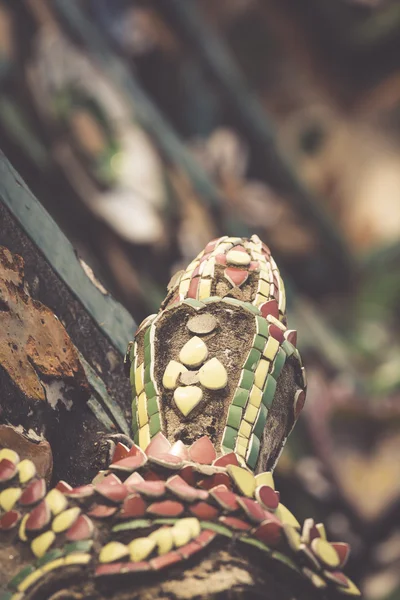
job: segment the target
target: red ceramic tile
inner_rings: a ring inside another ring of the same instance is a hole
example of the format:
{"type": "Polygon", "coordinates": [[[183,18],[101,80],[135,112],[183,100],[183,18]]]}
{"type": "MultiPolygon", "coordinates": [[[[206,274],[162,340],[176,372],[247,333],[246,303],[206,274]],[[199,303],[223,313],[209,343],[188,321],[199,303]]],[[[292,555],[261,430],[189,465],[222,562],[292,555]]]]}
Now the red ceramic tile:
{"type": "Polygon", "coordinates": [[[20,512],[13,510],[6,512],[1,518],[0,521],[0,530],[7,530],[11,529],[17,525],[21,518],[20,512]]]}
{"type": "Polygon", "coordinates": [[[220,485],[223,485],[229,489],[233,488],[232,487],[232,481],[230,477],[225,473],[217,473],[213,475],[206,477],[199,482],[199,486],[206,490],[209,490],[220,485]]]}
{"type": "Polygon", "coordinates": [[[100,494],[109,500],[113,502],[119,503],[123,501],[128,494],[128,489],[125,485],[121,484],[111,484],[104,481],[95,486],[95,490],[100,494]]]}
{"type": "Polygon", "coordinates": [[[125,573],[130,573],[147,571],[151,569],[150,563],[146,561],[142,561],[140,562],[132,562],[122,563],[123,565],[122,572],[125,573]]]}
{"type": "Polygon", "coordinates": [[[210,495],[218,504],[222,509],[231,512],[233,512],[240,509],[237,499],[236,494],[230,491],[224,485],[220,485],[215,487],[210,490],[210,495]]]}
{"type": "Polygon", "coordinates": [[[44,479],[38,479],[31,482],[25,489],[19,499],[19,504],[24,506],[28,506],[34,504],[43,499],[46,493],[46,484],[44,479]]]}
{"type": "Polygon", "coordinates": [[[168,476],[164,473],[159,473],[151,469],[147,469],[143,474],[143,476],[144,480],[149,481],[154,481],[165,480],[168,476]]]}
{"type": "Polygon", "coordinates": [[[137,492],[143,495],[147,496],[151,498],[159,498],[166,494],[166,487],[164,481],[159,480],[157,481],[143,481],[130,486],[137,492]]]}
{"type": "Polygon", "coordinates": [[[26,523],[26,530],[31,531],[35,531],[43,529],[47,525],[48,525],[51,519],[51,512],[46,502],[43,499],[31,512],[26,523]]]}
{"type": "Polygon", "coordinates": [[[265,519],[265,512],[260,504],[252,499],[243,497],[238,497],[237,501],[247,516],[252,522],[259,523],[263,522],[265,519]]]}
{"type": "Polygon", "coordinates": [[[242,531],[248,531],[252,528],[251,527],[250,523],[238,518],[229,516],[223,516],[219,518],[220,523],[221,522],[228,527],[235,530],[242,531]]]}
{"type": "Polygon", "coordinates": [[[297,331],[295,330],[287,330],[284,334],[285,339],[290,342],[293,346],[297,347],[297,331]]]}
{"type": "Polygon", "coordinates": [[[304,406],[306,398],[306,393],[302,390],[298,392],[297,393],[295,398],[294,411],[294,416],[297,420],[304,406]]]}
{"type": "Polygon", "coordinates": [[[138,494],[132,494],[125,499],[121,510],[118,516],[120,518],[138,518],[144,516],[145,512],[146,512],[147,504],[143,498],[138,494]]]}
{"type": "Polygon", "coordinates": [[[195,538],[198,543],[202,545],[202,548],[206,546],[214,540],[217,535],[217,533],[211,530],[206,529],[201,532],[200,535],[195,538]]]}
{"type": "Polygon", "coordinates": [[[91,538],[93,533],[94,527],[92,522],[88,516],[81,514],[69,530],[65,533],[67,541],[79,541],[91,538]]]}
{"type": "Polygon", "coordinates": [[[116,563],[104,564],[97,567],[95,571],[95,577],[108,576],[116,575],[121,573],[122,568],[127,564],[125,563],[119,562],[121,563],[116,563]]]}
{"type": "Polygon", "coordinates": [[[325,571],[324,574],[326,578],[332,581],[339,586],[344,587],[348,587],[348,581],[347,577],[341,572],[339,571],[325,571]]]}
{"type": "Polygon", "coordinates": [[[270,258],[271,256],[271,252],[269,248],[266,244],[262,242],[262,252],[266,257],[270,258]]]}
{"type": "Polygon", "coordinates": [[[261,305],[259,308],[262,316],[266,318],[268,314],[270,314],[276,318],[279,319],[279,311],[278,304],[276,300],[269,300],[261,305]]]}
{"type": "Polygon", "coordinates": [[[194,540],[187,544],[177,549],[178,553],[185,559],[187,559],[194,554],[202,550],[202,546],[194,540]]]}
{"type": "Polygon", "coordinates": [[[218,458],[213,462],[213,466],[226,467],[226,466],[231,465],[240,466],[236,455],[234,452],[230,452],[230,453],[223,455],[218,458]]]}
{"type": "Polygon", "coordinates": [[[70,485],[66,482],[62,480],[61,480],[56,484],[55,488],[61,492],[64,493],[69,491],[73,489],[71,485],[70,485]]]}
{"type": "Polygon", "coordinates": [[[120,442],[116,445],[113,456],[112,463],[117,462],[127,456],[129,452],[129,448],[124,444],[120,442]]]}
{"type": "Polygon", "coordinates": [[[144,454],[142,455],[131,456],[127,456],[119,461],[113,463],[110,467],[112,469],[118,471],[130,473],[143,466],[147,462],[147,458],[144,454]]]}
{"type": "Polygon", "coordinates": [[[198,276],[199,276],[199,272],[200,268],[198,265],[194,270],[191,277],[194,278],[198,276]]]}
{"type": "Polygon", "coordinates": [[[178,456],[184,460],[189,460],[189,454],[188,449],[185,445],[181,440],[178,440],[178,441],[174,443],[168,453],[173,455],[178,456]]]}
{"type": "Polygon", "coordinates": [[[255,537],[265,543],[265,544],[274,546],[277,545],[280,540],[282,532],[282,525],[273,520],[267,520],[262,523],[255,529],[253,533],[255,537]]]}
{"type": "Polygon", "coordinates": [[[200,281],[200,277],[194,277],[196,278],[192,278],[189,287],[187,294],[187,298],[197,299],[197,293],[200,281]]]}
{"type": "Polygon", "coordinates": [[[120,478],[116,475],[113,473],[111,473],[105,477],[100,483],[105,483],[111,485],[121,484],[122,482],[120,478]]]}
{"type": "Polygon", "coordinates": [[[258,261],[251,261],[248,267],[248,270],[251,272],[258,272],[260,267],[258,261]]]}
{"type": "Polygon", "coordinates": [[[204,490],[200,490],[190,485],[183,479],[179,475],[175,475],[167,480],[166,486],[168,490],[174,494],[179,498],[183,500],[188,502],[192,502],[200,500],[207,500],[208,496],[208,492],[204,490]]]}
{"type": "Polygon", "coordinates": [[[255,496],[258,502],[267,510],[274,510],[278,507],[279,501],[279,496],[270,486],[262,485],[257,488],[255,492],[255,496]]]}
{"type": "Polygon", "coordinates": [[[208,243],[204,249],[204,254],[203,256],[212,252],[215,248],[220,238],[218,238],[213,240],[212,240],[208,243]]]}
{"type": "Polygon", "coordinates": [[[241,245],[236,245],[231,248],[231,251],[237,251],[247,253],[247,250],[241,245]]]}
{"type": "Polygon", "coordinates": [[[189,449],[189,453],[190,459],[194,462],[201,464],[205,464],[209,465],[215,460],[216,456],[216,452],[214,447],[211,441],[208,436],[203,436],[197,440],[191,445],[189,449]]]}
{"type": "Polygon", "coordinates": [[[195,486],[198,478],[197,479],[196,473],[193,468],[192,466],[186,466],[181,469],[180,468],[179,475],[190,485],[195,486]]]}
{"type": "Polygon", "coordinates": [[[224,277],[234,286],[240,287],[247,280],[248,276],[248,271],[246,270],[233,267],[227,267],[224,272],[224,277]]]}
{"type": "Polygon", "coordinates": [[[215,258],[216,263],[222,265],[226,265],[227,263],[227,259],[225,254],[217,254],[215,258]]]}
{"type": "Polygon", "coordinates": [[[101,519],[110,517],[114,515],[118,509],[118,508],[114,506],[102,505],[96,504],[91,507],[87,514],[91,517],[101,519]]]}
{"type": "Polygon", "coordinates": [[[268,328],[269,334],[271,336],[275,339],[280,343],[284,342],[284,338],[283,331],[278,327],[274,324],[270,324],[268,328]]]}
{"type": "Polygon", "coordinates": [[[151,567],[155,570],[160,570],[173,564],[181,561],[183,559],[178,552],[173,551],[156,558],[151,559],[150,562],[151,567]]]}
{"type": "Polygon", "coordinates": [[[152,462],[160,466],[171,469],[176,470],[183,466],[183,462],[181,457],[170,454],[164,453],[166,454],[162,454],[155,456],[150,456],[149,459],[152,462]]]}
{"type": "Polygon", "coordinates": [[[144,479],[138,472],[133,472],[124,482],[124,484],[129,490],[134,489],[130,486],[145,480],[144,479]]]}
{"type": "Polygon", "coordinates": [[[334,548],[338,554],[340,559],[340,567],[342,568],[346,563],[348,559],[350,552],[350,548],[349,544],[340,542],[332,542],[331,544],[334,548]]]}
{"type": "Polygon", "coordinates": [[[76,498],[78,499],[82,498],[86,498],[94,494],[94,489],[93,485],[89,484],[88,485],[80,486],[73,489],[64,493],[68,497],[76,498]]]}
{"type": "Polygon", "coordinates": [[[189,510],[193,515],[199,519],[208,521],[212,521],[218,517],[220,511],[216,508],[206,502],[201,501],[189,506],[189,510]]]}
{"type": "Polygon", "coordinates": [[[164,500],[164,501],[152,503],[147,509],[147,513],[162,517],[176,517],[181,515],[184,511],[184,507],[182,503],[172,500],[164,500]]]}
{"type": "Polygon", "coordinates": [[[162,454],[169,453],[171,448],[171,444],[163,434],[159,431],[152,439],[150,443],[147,447],[145,453],[149,456],[156,456],[162,454]]]}
{"type": "Polygon", "coordinates": [[[15,464],[9,460],[5,458],[1,460],[0,465],[0,482],[4,482],[9,480],[15,476],[17,472],[17,468],[15,464]]]}

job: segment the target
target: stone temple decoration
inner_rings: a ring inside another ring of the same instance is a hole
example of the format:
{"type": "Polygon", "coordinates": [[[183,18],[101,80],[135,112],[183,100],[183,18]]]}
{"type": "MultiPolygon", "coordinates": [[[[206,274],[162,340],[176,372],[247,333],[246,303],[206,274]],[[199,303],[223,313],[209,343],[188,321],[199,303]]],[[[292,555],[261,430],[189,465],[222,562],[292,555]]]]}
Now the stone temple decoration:
{"type": "Polygon", "coordinates": [[[209,243],[185,270],[174,275],[159,312],[143,320],[125,357],[132,388],[132,446],[118,443],[108,470],[100,472],[92,482],[74,488],[62,480],[50,491],[30,460],[23,460],[11,449],[0,450],[0,543],[11,540],[31,558],[0,591],[0,600],[41,599],[41,590],[47,590],[74,566],[75,578],[94,581],[93,585],[132,586],[137,579],[156,572],[167,578],[171,570],[200,559],[222,540],[234,542],[243,553],[257,553],[257,560],[274,561],[329,594],[359,595],[358,589],[342,571],[350,550],[346,543],[328,541],[323,525],[307,519],[302,527],[292,513],[281,503],[271,473],[305,403],[306,375],[296,343],[296,332],[287,327],[285,288],[268,247],[254,234],[250,239],[222,237],[209,243]]]}

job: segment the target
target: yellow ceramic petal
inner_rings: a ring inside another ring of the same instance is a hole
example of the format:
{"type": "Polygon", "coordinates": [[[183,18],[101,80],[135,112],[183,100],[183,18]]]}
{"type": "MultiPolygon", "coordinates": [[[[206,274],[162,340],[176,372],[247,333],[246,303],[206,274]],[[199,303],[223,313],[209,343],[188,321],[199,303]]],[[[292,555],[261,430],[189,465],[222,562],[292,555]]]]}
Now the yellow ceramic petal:
{"type": "Polygon", "coordinates": [[[286,524],[283,525],[284,529],[286,537],[286,538],[291,549],[295,552],[299,550],[301,543],[301,538],[300,534],[295,528],[290,525],[286,524]]]}
{"type": "Polygon", "coordinates": [[[47,531],[34,539],[31,543],[31,549],[33,553],[37,558],[41,558],[47,551],[56,539],[55,533],[52,531],[47,531]]]}
{"type": "Polygon", "coordinates": [[[191,367],[198,367],[206,360],[208,355],[208,351],[207,347],[201,338],[194,336],[183,346],[180,352],[179,359],[184,365],[191,367]]]}
{"type": "Polygon", "coordinates": [[[46,501],[53,515],[57,515],[66,509],[68,502],[66,497],[58,489],[54,488],[55,489],[50,490],[46,496],[46,501]]]}
{"type": "Polygon", "coordinates": [[[116,541],[112,541],[105,545],[101,550],[99,557],[99,562],[104,563],[109,563],[121,559],[129,554],[129,549],[126,545],[116,541]]]}
{"type": "Polygon", "coordinates": [[[80,565],[87,564],[89,563],[91,559],[91,555],[86,553],[80,553],[76,552],[78,553],[72,553],[68,555],[64,558],[64,564],[67,565],[75,565],[73,564],[80,565]]]}
{"type": "Polygon", "coordinates": [[[277,352],[279,348],[279,343],[276,339],[271,336],[268,339],[267,343],[264,350],[263,355],[267,360],[271,361],[274,359],[277,352]]]}
{"type": "Polygon", "coordinates": [[[206,362],[199,370],[199,377],[201,385],[202,385],[208,389],[216,390],[224,388],[227,384],[228,380],[227,372],[225,368],[218,358],[214,357],[206,362]]]}
{"type": "Polygon", "coordinates": [[[172,531],[172,527],[163,527],[151,533],[148,537],[156,542],[158,550],[158,552],[160,555],[168,553],[173,548],[174,542],[172,531]]]}
{"type": "Polygon", "coordinates": [[[280,520],[283,524],[286,524],[290,525],[296,529],[300,529],[301,528],[300,524],[294,516],[281,502],[275,512],[275,514],[280,520]]]}
{"type": "Polygon", "coordinates": [[[273,478],[272,472],[264,472],[260,473],[255,476],[256,486],[258,487],[262,485],[266,485],[270,487],[275,490],[275,486],[273,478]]]}
{"type": "Polygon", "coordinates": [[[254,382],[257,387],[261,390],[263,389],[268,372],[269,371],[270,363],[268,360],[262,359],[259,363],[256,369],[254,382]]]}
{"type": "Polygon", "coordinates": [[[233,465],[228,465],[228,471],[232,478],[234,482],[239,489],[242,494],[249,497],[253,497],[256,485],[254,475],[249,471],[243,468],[233,465]]]}
{"type": "Polygon", "coordinates": [[[27,513],[22,519],[19,528],[19,533],[18,531],[19,538],[21,541],[26,542],[28,538],[27,539],[25,526],[27,521],[29,517],[29,513],[27,513]]]}
{"type": "Polygon", "coordinates": [[[251,259],[250,255],[246,252],[239,251],[235,250],[231,250],[226,254],[227,262],[230,264],[244,266],[248,265],[250,263],[251,259]]]}
{"type": "Polygon", "coordinates": [[[10,461],[15,465],[16,464],[20,461],[19,456],[15,451],[8,448],[4,448],[0,450],[0,463],[2,459],[6,459],[10,461]]]}
{"type": "Polygon", "coordinates": [[[320,535],[322,539],[327,540],[327,537],[325,527],[323,523],[317,523],[315,526],[320,535]]]}
{"type": "Polygon", "coordinates": [[[73,507],[64,511],[55,517],[52,524],[52,528],[55,533],[59,533],[64,531],[70,528],[79,516],[82,510],[78,507],[73,507]]]}
{"type": "Polygon", "coordinates": [[[210,279],[206,279],[202,278],[199,285],[198,292],[198,300],[202,300],[211,296],[211,288],[212,280],[210,279]]]}
{"type": "Polygon", "coordinates": [[[174,389],[177,387],[180,374],[188,370],[186,367],[180,363],[174,360],[170,360],[165,370],[163,378],[163,386],[167,389],[174,389]]]}
{"type": "Polygon", "coordinates": [[[27,576],[18,586],[18,591],[23,592],[33,585],[36,582],[43,576],[43,570],[41,569],[37,569],[37,570],[27,576]]]}
{"type": "Polygon", "coordinates": [[[144,363],[143,363],[137,367],[135,373],[135,388],[137,396],[138,396],[143,392],[144,388],[144,363]]]}
{"type": "Polygon", "coordinates": [[[214,277],[215,259],[211,258],[203,262],[202,264],[206,264],[205,265],[202,272],[202,276],[205,277],[209,277],[213,278],[214,277]]]}
{"type": "Polygon", "coordinates": [[[130,555],[130,559],[134,562],[139,562],[145,559],[149,556],[156,546],[155,540],[148,537],[142,537],[134,540],[128,545],[130,555]]]}
{"type": "Polygon", "coordinates": [[[139,427],[142,427],[147,424],[149,420],[147,410],[147,400],[146,395],[143,391],[138,397],[137,406],[139,423],[139,427]]]}
{"type": "Polygon", "coordinates": [[[36,473],[36,468],[33,462],[28,459],[23,459],[17,466],[19,473],[19,479],[21,484],[25,483],[32,479],[36,473]]]}
{"type": "Polygon", "coordinates": [[[260,278],[259,281],[258,288],[258,292],[262,294],[268,298],[269,296],[270,288],[270,284],[266,281],[260,278]]]}
{"type": "Polygon", "coordinates": [[[239,429],[239,434],[245,437],[245,438],[249,438],[251,434],[251,425],[247,422],[243,420],[242,419],[239,429]]]}
{"type": "Polygon", "coordinates": [[[185,296],[187,293],[189,289],[190,285],[190,278],[183,280],[180,282],[179,289],[179,294],[183,296],[185,296]]]}
{"type": "MultiPolygon", "coordinates": [[[[190,529],[191,535],[193,537],[195,537],[201,533],[201,528],[200,523],[198,519],[194,517],[190,517],[188,518],[184,518],[179,520],[179,524],[186,527],[190,529]]],[[[174,527],[176,526],[175,524],[174,527]]]]}
{"type": "Polygon", "coordinates": [[[150,442],[150,431],[149,424],[145,425],[139,429],[139,445],[141,449],[145,450],[149,444],[150,442]]]}
{"type": "Polygon", "coordinates": [[[186,526],[182,521],[179,521],[173,526],[172,531],[175,546],[178,547],[184,546],[186,544],[193,538],[192,533],[190,527],[186,526]]]}
{"type": "Polygon", "coordinates": [[[254,423],[258,413],[258,408],[251,404],[248,404],[244,417],[245,421],[246,421],[251,424],[254,423]]]}
{"type": "Polygon", "coordinates": [[[3,510],[7,512],[11,510],[22,494],[22,490],[19,488],[9,488],[4,490],[0,494],[0,506],[3,510]]]}
{"type": "Polygon", "coordinates": [[[247,450],[247,445],[246,447],[239,445],[237,445],[236,451],[238,455],[244,459],[245,459],[247,450]]]}
{"type": "Polygon", "coordinates": [[[262,390],[257,387],[259,386],[254,385],[251,389],[249,399],[249,403],[257,408],[261,405],[262,399],[262,390]]]}
{"type": "Polygon", "coordinates": [[[314,538],[311,543],[311,547],[314,553],[320,560],[323,564],[330,568],[335,568],[339,566],[340,562],[340,558],[337,552],[333,546],[327,541],[321,538],[314,538]]]}
{"type": "Polygon", "coordinates": [[[65,562],[65,558],[61,557],[42,566],[41,569],[43,573],[46,573],[61,567],[64,566],[65,562]]]}
{"type": "Polygon", "coordinates": [[[284,324],[275,317],[272,315],[270,314],[266,316],[268,322],[277,326],[281,331],[285,332],[287,328],[286,327],[284,324]]]}
{"type": "Polygon", "coordinates": [[[341,587],[337,590],[344,594],[354,596],[361,596],[361,592],[360,591],[354,583],[347,577],[346,576],[347,582],[347,588],[341,587]]]}
{"type": "Polygon", "coordinates": [[[202,390],[196,386],[187,386],[185,387],[179,387],[175,390],[174,395],[174,400],[177,407],[184,416],[187,416],[199,403],[202,400],[203,394],[202,390]]]}

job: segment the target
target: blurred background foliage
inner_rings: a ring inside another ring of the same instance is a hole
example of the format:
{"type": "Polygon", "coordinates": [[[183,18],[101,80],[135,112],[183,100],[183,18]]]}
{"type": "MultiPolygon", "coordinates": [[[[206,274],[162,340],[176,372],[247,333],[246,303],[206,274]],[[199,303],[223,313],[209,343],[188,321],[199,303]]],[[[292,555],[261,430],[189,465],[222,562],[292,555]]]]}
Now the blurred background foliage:
{"type": "Polygon", "coordinates": [[[398,1],[370,0],[0,0],[0,147],[70,239],[80,255],[112,293],[130,310],[137,322],[157,309],[170,277],[216,236],[258,234],[271,248],[285,276],[289,298],[289,324],[299,330],[300,345],[308,371],[309,388],[307,405],[277,468],[278,485],[285,502],[302,518],[312,515],[325,521],[330,537],[349,541],[354,549],[348,570],[369,600],[400,600],[400,277],[400,6],[398,1]]]}

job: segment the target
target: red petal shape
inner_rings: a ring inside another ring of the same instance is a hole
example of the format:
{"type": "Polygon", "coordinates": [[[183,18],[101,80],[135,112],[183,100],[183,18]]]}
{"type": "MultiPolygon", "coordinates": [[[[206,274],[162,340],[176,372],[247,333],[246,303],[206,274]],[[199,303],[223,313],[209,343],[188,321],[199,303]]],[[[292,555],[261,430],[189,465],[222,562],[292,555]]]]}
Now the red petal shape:
{"type": "Polygon", "coordinates": [[[186,466],[181,469],[179,473],[183,480],[184,479],[190,486],[195,486],[196,484],[197,479],[196,474],[192,466],[186,466]]]}
{"type": "Polygon", "coordinates": [[[282,526],[277,522],[273,520],[265,520],[254,532],[255,537],[268,545],[276,545],[280,540],[281,536],[282,526]]]}
{"type": "Polygon", "coordinates": [[[150,443],[147,447],[145,453],[149,456],[156,456],[161,454],[170,453],[171,445],[167,438],[164,436],[162,432],[158,432],[152,439],[150,443]]]}
{"type": "Polygon", "coordinates": [[[78,541],[87,539],[92,537],[93,532],[94,528],[92,521],[85,515],[81,514],[75,522],[66,533],[66,539],[70,541],[78,541]]]}
{"type": "Polygon", "coordinates": [[[147,504],[139,494],[133,494],[126,498],[124,501],[122,509],[118,516],[120,518],[138,518],[144,516],[145,512],[146,512],[147,504]]]}
{"type": "Polygon", "coordinates": [[[265,519],[265,512],[261,506],[255,501],[249,498],[242,497],[238,497],[237,501],[244,511],[249,519],[256,523],[262,523],[265,519]]]}
{"type": "Polygon", "coordinates": [[[189,460],[189,454],[188,449],[185,445],[181,440],[178,440],[178,441],[174,443],[168,453],[173,455],[178,456],[184,460],[189,460]]]}
{"type": "Polygon", "coordinates": [[[249,271],[233,267],[227,267],[224,272],[224,277],[234,286],[240,287],[248,278],[248,272],[249,271]]]}
{"type": "Polygon", "coordinates": [[[184,506],[179,502],[171,500],[165,500],[165,501],[153,503],[147,508],[147,513],[155,515],[162,517],[176,517],[181,515],[184,510],[184,506]]]}
{"type": "Polygon", "coordinates": [[[139,493],[149,497],[158,498],[163,496],[166,492],[166,487],[164,481],[159,480],[157,481],[144,481],[136,483],[131,485],[132,488],[139,493]]]}
{"type": "Polygon", "coordinates": [[[96,491],[103,496],[109,500],[117,503],[122,502],[128,494],[128,488],[123,484],[111,484],[104,481],[95,486],[96,491]]]}
{"type": "Polygon", "coordinates": [[[201,501],[189,507],[190,512],[199,519],[209,521],[216,519],[219,514],[219,510],[206,502],[201,501]]]}
{"type": "Polygon", "coordinates": [[[202,549],[202,546],[194,540],[187,544],[178,548],[177,550],[180,555],[185,559],[187,559],[188,558],[202,549]]]}
{"type": "Polygon", "coordinates": [[[211,441],[208,436],[203,436],[197,440],[191,445],[189,449],[189,453],[190,459],[194,462],[201,464],[205,464],[210,465],[215,460],[216,456],[216,452],[214,447],[211,441]]]}
{"type": "Polygon", "coordinates": [[[50,509],[47,504],[43,499],[32,511],[29,516],[26,522],[26,530],[30,531],[34,531],[43,529],[50,521],[51,515],[50,509]]]}
{"type": "Polygon", "coordinates": [[[110,517],[115,514],[115,513],[118,509],[118,508],[114,506],[100,505],[93,505],[87,514],[92,517],[101,519],[110,517]]]}
{"type": "Polygon", "coordinates": [[[94,489],[93,485],[89,484],[85,485],[74,488],[70,491],[66,491],[65,494],[67,497],[80,498],[85,498],[90,496],[94,494],[94,489]]]}
{"type": "Polygon", "coordinates": [[[234,517],[227,516],[223,516],[218,519],[222,522],[222,523],[232,529],[242,531],[247,531],[251,529],[251,525],[247,522],[246,522],[241,519],[234,517]]]}
{"type": "Polygon", "coordinates": [[[275,339],[280,343],[284,342],[284,333],[277,325],[273,324],[272,324],[268,326],[269,335],[271,336],[275,339]]]}
{"type": "Polygon", "coordinates": [[[269,486],[265,485],[262,485],[257,488],[255,492],[255,496],[259,503],[267,510],[274,510],[278,507],[279,503],[279,497],[277,493],[269,486]]]}
{"type": "Polygon", "coordinates": [[[66,482],[62,480],[60,480],[55,487],[58,490],[63,493],[71,491],[73,489],[71,485],[70,485],[66,482]]]}
{"type": "Polygon", "coordinates": [[[15,526],[16,526],[19,521],[21,517],[20,513],[18,511],[12,510],[6,513],[1,517],[0,522],[0,530],[7,530],[11,529],[15,526]]]}
{"type": "Polygon", "coordinates": [[[156,558],[151,559],[150,563],[151,567],[155,570],[160,570],[175,563],[179,562],[183,559],[176,551],[172,551],[156,558]]]}
{"type": "Polygon", "coordinates": [[[217,473],[213,475],[206,478],[199,482],[199,486],[206,490],[209,490],[218,486],[223,485],[230,490],[232,487],[232,481],[230,477],[225,473],[217,473]]]}
{"type": "Polygon", "coordinates": [[[227,264],[227,260],[226,255],[221,253],[221,254],[216,255],[215,260],[217,264],[225,265],[227,264]]]}
{"type": "Polygon", "coordinates": [[[287,330],[284,334],[285,339],[290,342],[293,346],[297,347],[297,331],[295,330],[287,330]]]}
{"type": "Polygon", "coordinates": [[[270,314],[276,318],[279,319],[279,311],[278,304],[276,300],[269,300],[261,305],[259,308],[262,316],[266,318],[268,314],[270,314]]]}
{"type": "Polygon", "coordinates": [[[240,466],[236,455],[234,452],[230,452],[230,453],[223,455],[218,458],[213,462],[213,466],[225,467],[229,465],[231,465],[240,466]]]}
{"type": "Polygon", "coordinates": [[[200,535],[195,538],[197,542],[201,544],[202,548],[208,545],[217,535],[217,533],[211,530],[207,529],[202,531],[200,535]]]}
{"type": "Polygon", "coordinates": [[[1,460],[0,465],[0,481],[3,482],[7,481],[14,477],[17,472],[17,468],[15,464],[9,460],[5,458],[1,460]]]}
{"type": "Polygon", "coordinates": [[[155,456],[149,456],[149,460],[157,465],[172,469],[179,469],[183,464],[181,457],[170,454],[164,453],[166,454],[162,454],[155,456]]]}
{"type": "Polygon", "coordinates": [[[251,261],[248,267],[248,270],[252,272],[258,272],[260,267],[259,266],[259,262],[257,261],[251,261]]]}
{"type": "Polygon", "coordinates": [[[118,462],[120,460],[124,458],[128,455],[129,451],[129,448],[124,444],[120,442],[118,442],[115,448],[113,456],[112,463],[118,462]]]}
{"type": "Polygon", "coordinates": [[[224,485],[220,485],[211,489],[209,493],[216,502],[225,510],[231,512],[235,511],[239,509],[239,505],[237,501],[237,495],[230,491],[224,485]]]}
{"type": "Polygon", "coordinates": [[[346,563],[348,559],[350,552],[350,548],[349,544],[342,542],[333,542],[330,544],[334,547],[338,554],[341,562],[340,563],[340,567],[342,568],[346,563]]]}
{"type": "Polygon", "coordinates": [[[138,483],[145,480],[144,479],[139,473],[135,472],[134,472],[124,481],[124,485],[130,490],[133,489],[132,485],[138,483]]]}
{"type": "Polygon", "coordinates": [[[200,277],[196,277],[191,279],[190,285],[188,290],[187,295],[188,298],[197,299],[197,293],[200,281],[200,277]]]}
{"type": "Polygon", "coordinates": [[[110,465],[110,468],[119,471],[129,472],[130,473],[143,466],[147,463],[147,458],[145,454],[141,455],[131,456],[126,456],[126,457],[110,465]]]}
{"type": "Polygon", "coordinates": [[[46,493],[46,484],[44,479],[38,479],[31,482],[25,489],[19,499],[19,504],[24,506],[28,506],[34,504],[39,501],[43,499],[46,493]]]}

